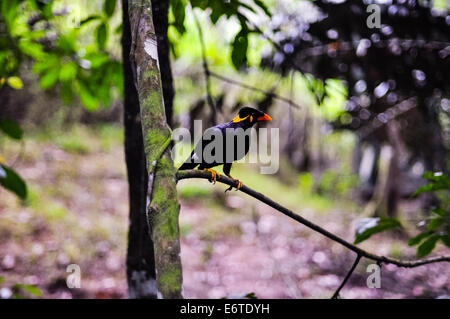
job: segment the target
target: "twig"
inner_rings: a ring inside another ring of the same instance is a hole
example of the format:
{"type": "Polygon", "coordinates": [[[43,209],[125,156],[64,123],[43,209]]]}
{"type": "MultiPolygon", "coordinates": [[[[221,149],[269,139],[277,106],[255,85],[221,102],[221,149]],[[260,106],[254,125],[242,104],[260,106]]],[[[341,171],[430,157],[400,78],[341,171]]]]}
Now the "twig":
{"type": "MultiPolygon", "coordinates": [[[[377,43],[385,46],[393,42],[395,42],[403,46],[408,46],[408,48],[415,47],[427,49],[441,49],[447,47],[450,43],[443,41],[428,41],[397,38],[387,40],[382,40],[377,43]]],[[[279,43],[274,40],[265,33],[254,23],[250,22],[255,31],[260,34],[273,45],[278,52],[283,53],[291,67],[292,67],[303,73],[302,69],[290,55],[287,55],[279,43]]],[[[301,58],[322,55],[329,52],[331,43],[300,49],[297,53],[301,58]]],[[[357,40],[353,41],[338,41],[339,47],[334,51],[354,50],[359,44],[361,40],[357,40]]]]}
{"type": "Polygon", "coordinates": [[[221,75],[212,71],[209,71],[210,76],[214,77],[225,82],[245,88],[246,89],[262,93],[266,95],[267,96],[271,96],[274,98],[287,103],[288,104],[296,108],[300,108],[300,105],[296,103],[291,99],[281,96],[273,92],[267,91],[247,84],[227,77],[221,75]]]}
{"type": "Polygon", "coordinates": [[[201,26],[199,21],[194,11],[193,12],[193,16],[198,30],[201,49],[202,55],[202,62],[205,79],[206,93],[206,95],[207,101],[211,109],[212,114],[211,115],[211,116],[214,122],[216,118],[217,109],[216,106],[212,97],[210,79],[211,73],[209,69],[206,57],[206,52],[203,34],[201,26]]]}
{"type": "Polygon", "coordinates": [[[360,259],[361,259],[361,255],[358,254],[353,265],[352,266],[341,284],[337,290],[336,290],[331,299],[337,299],[341,290],[345,285],[348,280],[359,263],[360,259]]]}
{"type": "MultiPolygon", "coordinates": [[[[43,20],[46,20],[45,16],[43,14],[39,13],[30,17],[27,21],[28,26],[31,28],[33,28],[35,24],[43,20]]],[[[68,14],[71,12],[70,8],[66,7],[63,8],[59,10],[56,10],[52,12],[52,16],[63,16],[68,14]]]]}
{"type": "Polygon", "coordinates": [[[22,158],[25,152],[25,143],[23,139],[20,142],[20,148],[19,152],[14,160],[12,161],[11,166],[12,167],[19,163],[19,162],[22,158]]]}
{"type": "MultiPolygon", "coordinates": [[[[433,263],[442,262],[450,262],[450,256],[442,256],[412,261],[404,261],[377,255],[366,251],[352,244],[338,236],[317,225],[286,208],[260,193],[244,185],[239,190],[279,211],[283,214],[306,226],[332,240],[342,245],[362,257],[378,262],[378,263],[393,264],[400,267],[411,268],[433,263]]],[[[208,172],[197,170],[190,170],[188,171],[178,171],[176,175],[177,180],[180,180],[194,178],[198,178],[210,180],[212,175],[208,172]]],[[[238,182],[222,175],[220,175],[216,180],[222,183],[233,187],[237,187],[238,182]]]]}
{"type": "MultiPolygon", "coordinates": [[[[338,51],[338,52],[355,50],[358,46],[362,40],[354,40],[352,41],[344,41],[332,42],[321,45],[313,46],[302,48],[295,54],[301,59],[318,56],[322,55],[327,54],[331,51],[338,51]]],[[[387,40],[381,40],[376,43],[377,46],[387,46],[392,43],[398,44],[406,50],[413,47],[415,48],[431,50],[440,50],[450,45],[450,42],[440,41],[433,41],[417,40],[398,38],[395,38],[387,40]]]]}
{"type": "MultiPolygon", "coordinates": [[[[267,35],[255,24],[251,22],[250,23],[256,32],[260,34],[274,46],[277,51],[283,54],[286,58],[291,67],[298,71],[302,74],[306,73],[303,69],[296,61],[291,55],[287,55],[284,51],[280,44],[271,38],[267,35]]],[[[311,78],[305,77],[305,79],[310,89],[310,91],[313,91],[312,88],[313,86],[311,78]]],[[[313,94],[314,93],[317,104],[319,105],[322,103],[322,99],[316,95],[314,91],[313,94]]]]}
{"type": "Polygon", "coordinates": [[[416,97],[410,97],[398,103],[386,110],[379,114],[376,114],[371,122],[365,126],[362,127],[356,131],[359,136],[361,140],[365,138],[378,129],[405,113],[409,111],[417,106],[417,101],[416,97]],[[387,121],[382,122],[377,118],[382,114],[386,114],[389,112],[393,113],[392,117],[385,120],[387,121]]]}
{"type": "MultiPolygon", "coordinates": [[[[224,76],[214,72],[210,70],[208,64],[206,56],[206,52],[203,33],[200,23],[195,13],[193,12],[194,19],[198,30],[202,54],[202,60],[203,72],[205,77],[206,85],[207,101],[210,106],[214,117],[217,109],[214,103],[211,92],[210,83],[210,77],[214,77],[225,82],[239,86],[247,89],[265,94],[266,96],[270,96],[281,101],[283,101],[296,108],[300,108],[300,105],[294,102],[290,99],[283,97],[275,93],[261,89],[233,79],[224,76]]],[[[258,32],[263,32],[258,29],[258,32]]]]}
{"type": "Polygon", "coordinates": [[[250,22],[250,23],[256,32],[260,34],[274,46],[277,51],[284,54],[287,59],[288,63],[295,69],[300,72],[300,73],[305,74],[305,73],[301,67],[297,64],[295,60],[291,58],[291,56],[285,54],[285,52],[279,43],[274,40],[264,33],[257,25],[252,22],[250,22]]]}

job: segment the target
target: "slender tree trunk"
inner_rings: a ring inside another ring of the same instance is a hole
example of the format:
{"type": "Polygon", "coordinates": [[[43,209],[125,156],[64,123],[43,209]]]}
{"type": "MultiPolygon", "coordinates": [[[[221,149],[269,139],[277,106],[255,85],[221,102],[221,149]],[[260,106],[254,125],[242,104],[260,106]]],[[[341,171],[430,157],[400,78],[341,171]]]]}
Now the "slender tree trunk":
{"type": "Polygon", "coordinates": [[[147,202],[147,221],[149,225],[154,245],[157,296],[163,298],[181,298],[182,280],[181,262],[179,255],[180,251],[178,217],[179,213],[179,205],[177,200],[176,181],[175,177],[176,171],[170,155],[171,131],[166,120],[160,73],[160,60],[158,63],[158,54],[157,41],[152,16],[151,0],[129,0],[128,10],[132,39],[130,55],[131,67],[139,101],[144,147],[148,177],[147,202]]]}
{"type": "Polygon", "coordinates": [[[153,241],[149,235],[149,230],[146,218],[146,197],[148,180],[143,143],[141,120],[140,119],[140,109],[138,95],[134,82],[132,70],[129,57],[129,53],[131,49],[131,35],[130,24],[128,14],[128,0],[122,0],[123,12],[123,33],[122,37],[123,57],[124,81],[124,117],[125,139],[125,155],[127,167],[129,187],[129,216],[130,222],[128,238],[127,265],[127,275],[129,298],[156,298],[156,280],[153,241]]]}
{"type": "Polygon", "coordinates": [[[430,105],[422,110],[422,115],[424,119],[424,126],[426,146],[422,148],[425,161],[426,170],[433,171],[442,171],[448,174],[448,168],[446,164],[447,152],[443,138],[441,125],[439,121],[438,107],[430,101],[430,105]]]}
{"type": "Polygon", "coordinates": [[[173,101],[175,93],[173,85],[173,78],[171,69],[169,40],[167,35],[168,27],[168,19],[169,1],[165,0],[153,0],[152,2],[154,27],[157,36],[158,54],[161,78],[166,118],[168,124],[172,129],[173,121],[173,101]]]}
{"type": "Polygon", "coordinates": [[[377,183],[372,198],[366,205],[364,209],[363,216],[370,217],[374,216],[383,217],[388,216],[392,217],[395,216],[398,199],[398,175],[399,171],[398,166],[398,156],[397,152],[391,144],[384,144],[381,149],[378,166],[378,172],[377,183]]]}

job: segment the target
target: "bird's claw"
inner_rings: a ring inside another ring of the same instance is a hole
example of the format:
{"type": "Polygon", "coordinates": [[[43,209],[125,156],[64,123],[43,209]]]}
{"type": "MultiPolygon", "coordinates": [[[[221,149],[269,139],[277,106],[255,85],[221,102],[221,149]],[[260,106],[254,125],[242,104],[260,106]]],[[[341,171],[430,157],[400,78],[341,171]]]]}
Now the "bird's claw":
{"type": "Polygon", "coordinates": [[[214,184],[216,183],[217,177],[220,177],[220,175],[217,171],[210,169],[205,169],[205,171],[207,171],[211,173],[211,177],[210,182],[212,182],[214,184]]]}
{"type": "MultiPolygon", "coordinates": [[[[234,181],[238,183],[237,184],[235,187],[236,188],[235,191],[238,191],[243,185],[243,183],[239,180],[234,178],[230,175],[226,175],[234,181]]],[[[224,191],[226,192],[232,190],[233,186],[229,186],[229,188],[224,191]]]]}

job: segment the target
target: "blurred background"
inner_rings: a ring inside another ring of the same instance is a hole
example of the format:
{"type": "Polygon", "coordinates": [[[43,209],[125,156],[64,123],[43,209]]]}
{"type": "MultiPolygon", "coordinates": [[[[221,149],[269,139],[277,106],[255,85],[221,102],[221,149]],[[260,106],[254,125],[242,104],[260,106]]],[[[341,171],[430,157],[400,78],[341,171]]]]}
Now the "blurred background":
{"type": "MultiPolygon", "coordinates": [[[[174,93],[171,126],[191,128],[194,120],[201,119],[206,127],[231,120],[242,105],[262,109],[274,119],[269,126],[280,128],[280,170],[274,175],[261,175],[256,164],[234,164],[232,174],[245,184],[351,242],[376,224],[382,231],[358,245],[372,252],[401,259],[449,254],[450,234],[449,192],[450,102],[450,3],[446,1],[307,1],[295,0],[269,1],[170,1],[168,34],[174,93]]],[[[0,190],[0,298],[127,298],[125,265],[128,227],[128,190],[123,135],[122,6],[121,1],[0,1],[0,163],[5,176],[11,168],[26,184],[26,189],[3,181],[0,190]],[[81,289],[68,289],[66,283],[68,264],[78,264],[81,269],[81,289]]],[[[239,192],[224,192],[226,185],[212,185],[204,180],[188,180],[179,182],[181,249],[185,298],[217,298],[253,294],[259,298],[329,298],[353,263],[354,255],[341,246],[288,219],[267,206],[239,192]]],[[[450,269],[445,263],[405,270],[388,264],[382,268],[381,289],[366,288],[368,260],[362,261],[341,294],[345,298],[433,298],[450,296],[450,269]]],[[[185,158],[175,158],[178,167],[185,158]]]]}

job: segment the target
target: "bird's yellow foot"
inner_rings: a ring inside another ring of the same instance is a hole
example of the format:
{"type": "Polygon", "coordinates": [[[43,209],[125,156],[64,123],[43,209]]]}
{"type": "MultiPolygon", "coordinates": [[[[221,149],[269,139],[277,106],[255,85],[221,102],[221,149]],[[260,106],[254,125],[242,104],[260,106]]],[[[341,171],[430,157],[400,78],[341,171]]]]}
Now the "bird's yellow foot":
{"type": "Polygon", "coordinates": [[[217,177],[220,177],[220,174],[216,171],[212,169],[204,169],[204,171],[206,171],[210,172],[212,176],[212,180],[215,185],[216,182],[217,177]]]}
{"type": "Polygon", "coordinates": [[[234,178],[229,174],[227,174],[227,176],[236,182],[237,182],[236,191],[240,189],[243,185],[243,183],[239,180],[234,178]]]}

